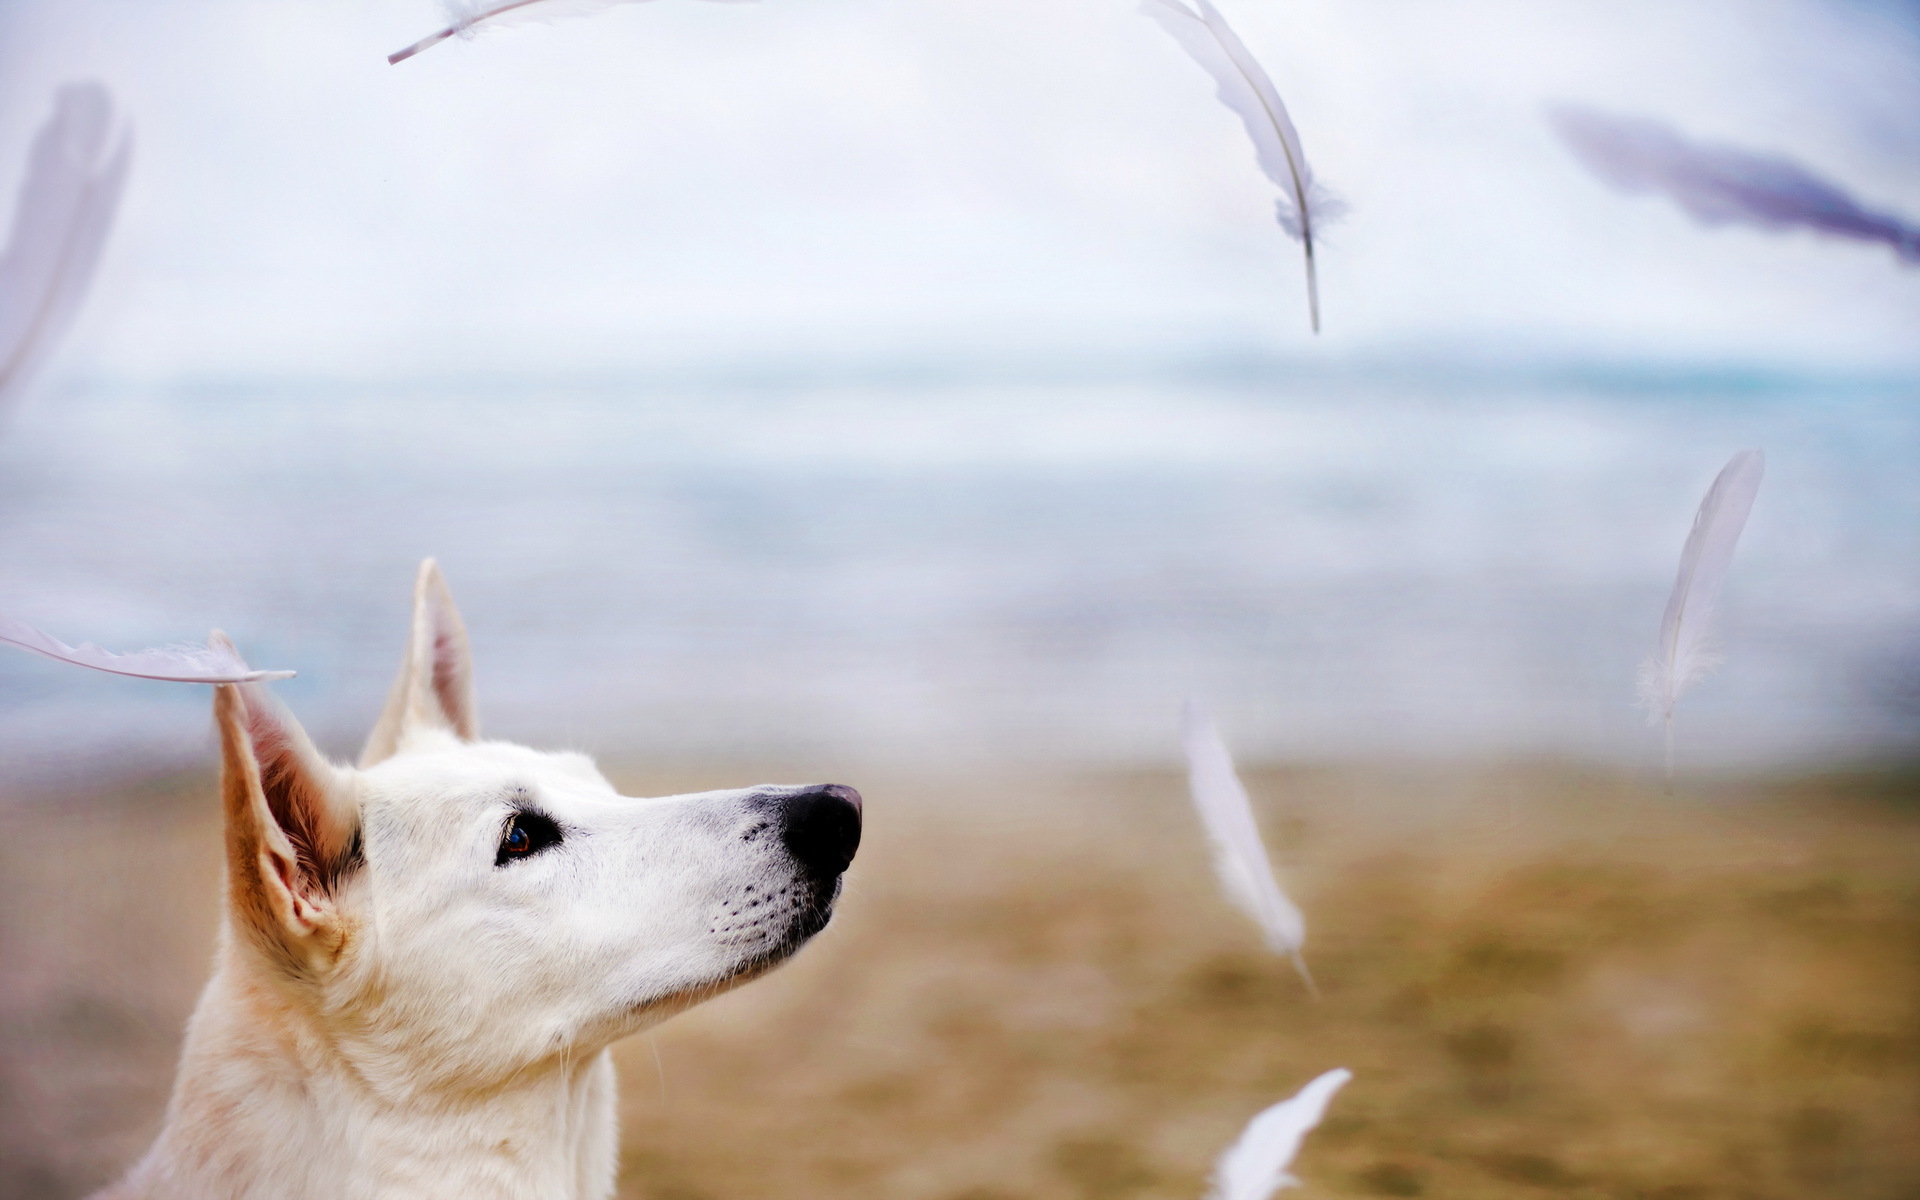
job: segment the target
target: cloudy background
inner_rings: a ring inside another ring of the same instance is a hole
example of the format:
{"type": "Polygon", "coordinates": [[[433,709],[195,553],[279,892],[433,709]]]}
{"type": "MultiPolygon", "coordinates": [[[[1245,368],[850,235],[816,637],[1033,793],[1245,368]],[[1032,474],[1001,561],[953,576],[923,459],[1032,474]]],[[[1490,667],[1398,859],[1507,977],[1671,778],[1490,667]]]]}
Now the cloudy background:
{"type": "MultiPolygon", "coordinates": [[[[12,0],[0,6],[0,197],[61,81],[104,81],[137,131],[131,186],[87,311],[0,444],[0,609],[109,646],[176,640],[219,622],[303,675],[286,693],[341,750],[366,723],[400,639],[399,597],[420,554],[442,556],[483,649],[482,685],[498,731],[629,753],[1050,754],[1107,761],[1165,760],[1181,694],[1207,694],[1246,753],[1299,757],[1378,753],[1566,753],[1644,763],[1649,743],[1629,700],[1693,504],[1733,449],[1764,444],[1774,465],[1729,597],[1729,666],[1697,695],[1683,757],[1725,765],[1837,759],[1910,747],[1920,659],[1920,276],[1878,246],[1696,226],[1667,202],[1614,195],[1581,171],[1541,120],[1550,100],[1667,119],[1689,134],[1794,157],[1879,207],[1920,215],[1920,11],[1910,4],[1264,0],[1224,10],[1279,83],[1321,177],[1352,207],[1321,250],[1325,334],[1308,334],[1298,249],[1273,227],[1271,190],[1207,78],[1125,0],[772,0],[752,5],[666,0],[444,44],[396,67],[384,58],[441,22],[428,0],[12,0]]],[[[0,679],[0,755],[12,768],[202,754],[204,694],[108,680],[13,656],[0,679]]]]}
{"type": "Polygon", "coordinates": [[[133,375],[285,371],[340,373],[617,370],[704,357],[1018,353],[1178,354],[1225,345],[1279,354],[1721,358],[1851,369],[1908,368],[1920,359],[1920,287],[1881,250],[1732,230],[1704,236],[1667,204],[1611,196],[1583,174],[1539,119],[1549,99],[1664,117],[1690,133],[1788,154],[1851,186],[1869,202],[1920,213],[1920,42],[1910,6],[1788,0],[1601,4],[1300,0],[1227,9],[1287,95],[1319,173],[1354,209],[1325,247],[1326,336],[1306,337],[1296,252],[1271,227],[1271,193],[1208,81],[1125,0],[784,0],[623,5],[593,18],[502,30],[390,67],[383,56],[438,25],[441,10],[425,0],[10,1],[0,18],[0,183],[9,183],[54,85],[81,76],[107,81],[138,124],[139,168],[94,307],[66,359],[70,369],[133,375]]]}

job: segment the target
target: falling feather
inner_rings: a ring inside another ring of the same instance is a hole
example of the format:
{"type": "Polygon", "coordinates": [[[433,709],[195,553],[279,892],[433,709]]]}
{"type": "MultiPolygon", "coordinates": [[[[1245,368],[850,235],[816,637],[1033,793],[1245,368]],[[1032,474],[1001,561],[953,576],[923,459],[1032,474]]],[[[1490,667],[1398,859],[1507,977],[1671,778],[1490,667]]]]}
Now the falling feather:
{"type": "Polygon", "coordinates": [[[1230,900],[1250,916],[1260,928],[1269,947],[1292,961],[1311,992],[1318,990],[1302,956],[1305,934],[1304,917],[1278,885],[1252,812],[1249,798],[1238,778],[1229,751],[1201,706],[1190,699],[1185,707],[1183,741],[1188,762],[1191,797],[1208,837],[1219,879],[1230,900]]]}
{"type": "Polygon", "coordinates": [[[450,24],[415,43],[388,56],[389,64],[397,64],[443,41],[456,36],[469,37],[482,25],[492,27],[531,21],[546,21],[593,14],[622,4],[646,2],[646,0],[477,0],[447,0],[444,6],[450,24]]]}
{"type": "Polygon", "coordinates": [[[1697,221],[1709,225],[1740,223],[1775,231],[1802,228],[1833,236],[1884,243],[1906,264],[1920,264],[1920,227],[1893,215],[1870,210],[1843,189],[1794,162],[1733,147],[1692,142],[1670,128],[1655,121],[1614,116],[1561,105],[1549,111],[1550,124],[1578,159],[1602,180],[1627,193],[1665,193],[1697,221]]]}
{"type": "Polygon", "coordinates": [[[1317,1126],[1334,1094],[1352,1078],[1351,1071],[1341,1068],[1326,1072],[1302,1088],[1298,1094],[1263,1111],[1252,1120],[1235,1143],[1224,1152],[1216,1165],[1209,1200],[1266,1200],[1278,1190],[1300,1184],[1288,1171],[1307,1133],[1317,1126]]]}
{"type": "Polygon", "coordinates": [[[1757,448],[1737,452],[1712,483],[1698,510],[1682,552],[1677,576],[1661,622],[1657,651],[1640,667],[1639,694],[1651,722],[1665,726],[1667,777],[1673,772],[1672,716],[1676,700],[1720,662],[1716,632],[1718,595],[1764,474],[1764,454],[1757,448]]]}
{"type": "Polygon", "coordinates": [[[1288,235],[1303,244],[1311,327],[1318,334],[1320,326],[1314,239],[1316,227],[1339,216],[1340,206],[1315,182],[1297,132],[1271,79],[1209,0],[1195,0],[1197,12],[1178,0],[1143,0],[1140,11],[1156,20],[1216,82],[1218,98],[1241,118],[1252,141],[1260,168],[1282,193],[1275,206],[1278,223],[1288,235]]]}
{"type": "Polygon", "coordinates": [[[18,197],[6,250],[0,257],[0,412],[10,405],[71,324],[78,311],[106,240],[124,185],[131,154],[131,136],[113,137],[112,102],[106,90],[95,82],[62,86],[56,94],[54,111],[35,137],[18,197]]]}
{"type": "Polygon", "coordinates": [[[224,634],[214,633],[206,646],[178,646],[121,654],[111,653],[89,642],[73,647],[23,622],[0,615],[0,640],[25,650],[71,664],[120,675],[166,681],[200,683],[245,683],[294,677],[294,671],[264,671],[251,669],[224,634]]]}

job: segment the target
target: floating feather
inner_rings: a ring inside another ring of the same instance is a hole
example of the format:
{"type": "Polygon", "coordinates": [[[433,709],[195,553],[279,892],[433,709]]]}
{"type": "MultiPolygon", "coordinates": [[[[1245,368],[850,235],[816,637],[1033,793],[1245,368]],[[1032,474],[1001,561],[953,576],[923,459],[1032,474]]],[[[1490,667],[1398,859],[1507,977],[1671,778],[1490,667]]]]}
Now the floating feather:
{"type": "Polygon", "coordinates": [[[1209,0],[1195,0],[1197,12],[1178,0],[1144,0],[1139,10],[1159,22],[1216,82],[1219,99],[1241,118],[1252,141],[1260,168],[1283,193],[1276,203],[1277,221],[1286,233],[1303,245],[1311,326],[1316,334],[1320,326],[1314,244],[1315,226],[1338,216],[1339,205],[1315,182],[1297,132],[1271,79],[1209,0]]]}
{"type": "Polygon", "coordinates": [[[600,12],[620,4],[645,2],[645,0],[446,0],[445,7],[449,21],[446,27],[387,57],[390,64],[397,64],[443,41],[456,36],[472,36],[473,31],[482,25],[497,26],[529,21],[545,21],[600,12]]]}
{"type": "Polygon", "coordinates": [[[294,671],[263,671],[250,668],[224,634],[216,632],[205,646],[179,646],[122,654],[111,653],[89,642],[74,648],[23,622],[0,615],[0,641],[25,650],[68,663],[114,674],[165,681],[203,683],[245,683],[294,677],[294,671]]]}
{"type": "Polygon", "coordinates": [[[1677,699],[1721,661],[1717,649],[1716,624],[1718,595],[1736,545],[1746,523],[1764,473],[1764,454],[1758,448],[1737,452],[1712,483],[1700,506],[1683,549],[1676,579],[1662,619],[1657,650],[1640,668],[1639,695],[1652,723],[1664,724],[1668,778],[1673,772],[1672,714],[1677,699]]]}
{"type": "Polygon", "coordinates": [[[1307,1133],[1317,1126],[1334,1094],[1352,1078],[1351,1072],[1343,1068],[1327,1072],[1307,1084],[1298,1094],[1271,1107],[1256,1116],[1217,1162],[1209,1200],[1266,1200],[1278,1190],[1300,1184],[1288,1171],[1307,1133]]]}
{"type": "Polygon", "coordinates": [[[18,199],[8,244],[0,260],[0,410],[12,400],[69,327],[78,310],[99,259],[123,189],[131,153],[131,136],[112,137],[112,104],[107,91],[96,83],[65,85],[56,92],[54,112],[35,137],[18,199]]]}
{"type": "Polygon", "coordinates": [[[1920,227],[1893,215],[1871,211],[1843,189],[1788,159],[1762,155],[1733,147],[1692,142],[1665,125],[1650,120],[1616,117],[1566,105],[1550,110],[1549,118],[1557,133],[1579,160],[1601,179],[1628,193],[1664,192],[1696,220],[1708,225],[1743,223],[1771,230],[1803,228],[1834,236],[1886,243],[1907,264],[1920,264],[1920,227]]]}
{"type": "Polygon", "coordinates": [[[1229,751],[1201,706],[1190,699],[1185,707],[1183,736],[1192,799],[1209,839],[1218,876],[1230,900],[1257,922],[1270,949],[1291,959],[1310,991],[1318,992],[1302,956],[1305,935],[1304,916],[1279,887],[1258,830],[1247,793],[1238,778],[1229,751]]]}

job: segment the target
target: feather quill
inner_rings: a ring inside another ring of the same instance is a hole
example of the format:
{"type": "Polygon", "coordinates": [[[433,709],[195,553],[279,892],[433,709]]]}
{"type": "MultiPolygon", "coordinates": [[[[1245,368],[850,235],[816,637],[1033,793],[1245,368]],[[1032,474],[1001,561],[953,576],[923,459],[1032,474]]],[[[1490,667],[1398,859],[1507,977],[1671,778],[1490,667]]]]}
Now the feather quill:
{"type": "Polygon", "coordinates": [[[1309,990],[1317,994],[1317,987],[1302,957],[1305,934],[1304,916],[1279,887],[1254,817],[1249,798],[1237,775],[1230,753],[1202,707],[1191,699],[1185,704],[1183,742],[1188,763],[1191,798],[1209,840],[1217,873],[1227,897],[1257,923],[1269,948],[1291,959],[1309,990]]]}
{"type": "Polygon", "coordinates": [[[94,273],[123,190],[131,153],[131,135],[113,136],[112,101],[104,88],[92,82],[62,86],[56,94],[54,111],[35,136],[16,206],[8,243],[0,259],[0,410],[11,404],[72,323],[94,273]]]}
{"type": "Polygon", "coordinates": [[[1746,524],[1764,473],[1764,453],[1757,448],[1737,452],[1714,480],[1701,503],[1683,548],[1676,579],[1664,612],[1656,652],[1643,663],[1638,680],[1641,703],[1647,708],[1650,722],[1665,726],[1667,776],[1671,779],[1673,768],[1672,715],[1677,698],[1720,663],[1716,632],[1718,596],[1738,540],[1746,524]]]}
{"type": "Polygon", "coordinates": [[[1776,231],[1803,228],[1829,235],[1885,243],[1907,264],[1920,264],[1920,226],[1893,215],[1870,210],[1842,188],[1791,160],[1758,154],[1734,147],[1693,142],[1657,121],[1612,116],[1568,105],[1549,110],[1549,119],[1559,137],[1588,169],[1610,185],[1629,193],[1664,193],[1702,225],[1740,223],[1776,231]]]}
{"type": "Polygon", "coordinates": [[[1314,241],[1316,226],[1339,215],[1339,206],[1315,181],[1296,130],[1272,80],[1209,0],[1194,0],[1198,11],[1177,0],[1143,0],[1140,11],[1160,24],[1215,81],[1218,98],[1240,117],[1253,144],[1260,168],[1282,193],[1276,204],[1276,218],[1284,231],[1303,246],[1311,327],[1317,335],[1320,325],[1314,241]]]}
{"type": "Polygon", "coordinates": [[[1218,1160],[1208,1200],[1266,1200],[1280,1189],[1300,1184],[1288,1171],[1307,1133],[1317,1126],[1334,1094],[1352,1078],[1351,1072],[1342,1068],[1324,1073],[1305,1086],[1298,1094],[1261,1112],[1218,1160]]]}
{"type": "MultiPolygon", "coordinates": [[[[398,64],[443,41],[456,36],[469,37],[482,25],[499,26],[530,21],[546,21],[593,14],[622,4],[646,2],[646,0],[446,0],[447,26],[388,56],[389,64],[398,64]]],[[[741,2],[741,0],[720,0],[720,2],[741,2]]]]}
{"type": "Polygon", "coordinates": [[[246,683],[295,677],[295,671],[267,671],[250,669],[226,635],[215,632],[205,646],[178,646],[121,654],[109,652],[87,641],[74,648],[34,627],[15,619],[0,615],[0,641],[59,661],[114,674],[165,681],[200,683],[246,683]]]}

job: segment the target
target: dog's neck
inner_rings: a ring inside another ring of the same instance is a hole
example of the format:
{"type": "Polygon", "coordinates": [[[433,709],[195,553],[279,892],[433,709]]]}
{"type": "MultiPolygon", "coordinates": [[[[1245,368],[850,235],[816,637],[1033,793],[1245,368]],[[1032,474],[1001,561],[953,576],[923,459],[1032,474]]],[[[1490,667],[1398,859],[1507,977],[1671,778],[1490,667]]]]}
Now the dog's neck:
{"type": "Polygon", "coordinates": [[[230,940],[192,1018],[164,1129],[150,1152],[123,1182],[96,1200],[221,1200],[225,1198],[446,1200],[602,1200],[613,1192],[617,1150],[614,1079],[610,1056],[603,1050],[576,1062],[556,1061],[515,1075],[510,1083],[485,1088],[397,1092],[380,1081],[393,1072],[328,1032],[230,940]]]}

